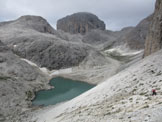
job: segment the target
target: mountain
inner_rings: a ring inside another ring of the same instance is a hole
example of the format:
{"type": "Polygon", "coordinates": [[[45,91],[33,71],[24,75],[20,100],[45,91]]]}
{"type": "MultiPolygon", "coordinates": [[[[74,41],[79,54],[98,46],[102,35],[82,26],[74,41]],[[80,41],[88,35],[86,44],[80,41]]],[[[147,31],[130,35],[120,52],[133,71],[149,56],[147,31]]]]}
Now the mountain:
{"type": "Polygon", "coordinates": [[[80,13],[76,13],[65,17],[57,21],[57,30],[59,30],[59,29],[64,31],[67,32],[74,34],[79,33],[84,34],[89,31],[93,29],[98,29],[105,30],[105,25],[103,21],[99,19],[96,15],[90,13],[84,12],[78,12],[80,13]]]}
{"type": "Polygon", "coordinates": [[[152,40],[146,41],[145,56],[152,46],[161,47],[161,20],[156,16],[160,15],[161,7],[161,1],[157,0],[155,13],[142,21],[135,27],[129,27],[125,28],[120,31],[114,31],[105,30],[105,24],[96,16],[92,14],[83,12],[74,14],[66,17],[58,21],[59,30],[54,30],[44,18],[37,16],[22,16],[16,20],[0,23],[0,106],[0,121],[10,122],[36,122],[34,121],[43,122],[80,122],[86,121],[89,122],[101,122],[110,121],[115,122],[126,121],[152,121],[161,122],[162,118],[161,103],[162,99],[161,98],[162,73],[161,56],[162,50],[141,60],[142,52],[132,51],[131,49],[144,49],[143,48],[144,41],[147,34],[149,25],[153,17],[153,19],[147,39],[154,39],[152,40]],[[30,107],[36,91],[50,88],[48,85],[50,76],[56,76],[55,72],[62,76],[74,79],[80,80],[98,85],[85,93],[67,102],[45,108],[40,107],[30,107]],[[68,68],[72,71],[67,74],[59,74],[59,71],[63,71],[63,68],[68,68]],[[151,89],[156,89],[158,96],[151,96],[151,89]],[[121,46],[125,47],[122,45],[127,45],[130,49],[126,49],[118,48],[121,46]],[[61,29],[61,25],[65,25],[65,30],[61,29]],[[46,73],[41,69],[46,67],[46,73]],[[159,39],[154,40],[155,36],[159,39]],[[71,20],[73,26],[71,26],[71,20]]]}
{"type": "Polygon", "coordinates": [[[91,31],[86,33],[82,38],[82,42],[89,44],[96,48],[100,50],[104,50],[106,48],[114,48],[112,47],[123,45],[128,43],[126,41],[125,43],[122,39],[121,41],[121,37],[125,36],[128,33],[135,28],[132,27],[129,27],[125,28],[120,31],[116,31],[104,30],[105,31],[97,29],[91,30],[91,31]]]}
{"type": "Polygon", "coordinates": [[[55,34],[56,32],[48,23],[46,20],[41,17],[37,16],[27,16],[23,16],[14,21],[2,22],[0,24],[0,39],[3,41],[0,41],[0,121],[10,122],[11,121],[21,121],[21,117],[26,116],[23,114],[32,112],[31,104],[32,106],[32,100],[35,95],[34,93],[39,90],[44,89],[50,88],[48,85],[50,76],[41,71],[39,67],[44,67],[50,70],[57,69],[72,67],[77,66],[81,64],[86,67],[87,66],[83,64],[85,64],[93,66],[98,65],[103,65],[103,66],[107,64],[111,65],[111,61],[103,56],[100,52],[96,50],[92,47],[80,42],[69,42],[65,40],[60,38],[55,34]],[[34,66],[30,61],[36,63],[34,66]]]}
{"type": "MultiPolygon", "coordinates": [[[[147,18],[134,28],[138,29],[133,31],[128,32],[128,35],[133,32],[138,36],[140,41],[141,38],[142,42],[130,43],[136,49],[143,49],[144,47],[140,44],[143,44],[143,41],[146,37],[145,47],[145,58],[141,60],[129,67],[121,71],[115,75],[101,83],[92,89],[81,95],[71,100],[61,104],[48,108],[42,110],[38,110],[36,114],[28,120],[43,122],[72,122],[70,121],[77,122],[84,122],[82,121],[91,122],[151,122],[162,122],[162,111],[161,107],[162,103],[162,68],[161,59],[162,61],[161,38],[161,16],[162,2],[159,0],[156,1],[156,6],[154,14],[147,18]],[[157,89],[157,96],[152,96],[152,89],[157,89]],[[149,29],[148,36],[147,33],[147,29],[151,22],[149,29]],[[144,28],[144,33],[140,32],[141,28],[144,28]],[[140,26],[144,24],[145,22],[144,26],[140,26]],[[137,46],[133,44],[138,44],[137,46]]],[[[134,39],[134,37],[131,36],[131,39],[134,39]]]]}
{"type": "Polygon", "coordinates": [[[145,44],[145,49],[144,56],[147,56],[161,49],[162,47],[162,1],[160,0],[158,0],[156,1],[155,10],[153,14],[153,21],[152,21],[149,29],[149,33],[146,39],[145,44]]]}
{"type": "Polygon", "coordinates": [[[24,61],[14,54],[12,52],[7,46],[0,41],[0,121],[6,122],[17,121],[19,117],[23,113],[25,109],[29,109],[29,105],[30,107],[32,103],[31,100],[35,97],[34,92],[44,88],[49,88],[47,84],[48,82],[48,77],[42,73],[39,69],[30,65],[24,61]]]}
{"type": "MultiPolygon", "coordinates": [[[[102,50],[106,48],[110,48],[118,46],[126,45],[128,49],[129,48],[135,50],[139,50],[144,49],[144,46],[146,38],[149,28],[149,26],[153,17],[153,15],[151,15],[147,17],[140,21],[138,25],[134,27],[126,27],[119,31],[115,31],[105,30],[94,28],[88,31],[83,35],[82,35],[79,33],[78,32],[74,34],[72,32],[71,34],[66,31],[67,32],[66,34],[64,31],[66,30],[63,29],[57,30],[56,35],[61,38],[68,41],[78,42],[82,42],[90,45],[98,49],[98,50],[102,50]]],[[[65,16],[65,20],[74,25],[75,25],[73,21],[66,19],[67,18],[65,16]]],[[[69,28],[65,26],[67,25],[67,23],[65,21],[66,25],[60,24],[64,27],[69,28]]],[[[83,20],[82,22],[81,20],[80,23],[84,24],[83,20]]],[[[67,17],[68,19],[69,17],[69,16],[67,17]]],[[[77,23],[79,21],[78,19],[77,23]]]]}
{"type": "Polygon", "coordinates": [[[128,33],[125,37],[126,40],[125,40],[128,45],[131,49],[144,49],[144,46],[146,38],[149,28],[149,26],[152,20],[153,16],[151,15],[147,17],[140,22],[133,30],[128,33]]]}
{"type": "Polygon", "coordinates": [[[23,16],[14,21],[0,23],[0,39],[13,50],[14,53],[23,58],[25,58],[32,61],[38,65],[40,67],[45,67],[49,69],[50,70],[64,68],[72,67],[73,66],[77,66],[85,59],[89,52],[96,52],[93,48],[83,43],[69,42],[65,40],[60,38],[55,34],[56,32],[48,23],[46,20],[41,17],[37,16],[23,16]]]}
{"type": "Polygon", "coordinates": [[[123,29],[125,30],[126,29],[127,31],[127,32],[116,39],[115,44],[116,45],[124,45],[124,44],[131,49],[137,50],[144,49],[144,46],[146,38],[149,28],[149,26],[152,20],[153,16],[151,15],[147,17],[141,21],[140,21],[138,25],[129,29],[128,28],[123,29]]]}
{"type": "MultiPolygon", "coordinates": [[[[50,76],[41,71],[39,67],[44,67],[49,70],[65,68],[77,66],[81,65],[84,69],[88,68],[92,68],[98,66],[104,67],[105,66],[113,68],[113,72],[111,69],[107,72],[110,72],[110,76],[114,74],[117,70],[119,66],[117,61],[111,59],[106,57],[94,48],[91,46],[81,42],[74,42],[65,40],[61,38],[57,35],[55,30],[50,26],[46,20],[41,17],[37,16],[27,16],[23,16],[14,21],[2,22],[0,24],[0,39],[2,40],[0,43],[0,99],[0,121],[7,121],[5,122],[14,121],[21,121],[21,117],[25,118],[26,115],[32,111],[31,104],[32,106],[32,100],[35,95],[34,93],[39,90],[49,88],[48,84],[50,76]],[[116,66],[110,66],[114,63],[115,61],[116,66]],[[35,63],[34,67],[32,62],[35,63]]],[[[84,72],[85,70],[81,71],[89,75],[89,73],[94,71],[84,72]]],[[[87,76],[86,78],[93,82],[93,79],[91,79],[87,76]]],[[[101,68],[95,70],[97,71],[102,70],[101,68]]],[[[102,79],[104,77],[96,75],[102,79]]]]}
{"type": "Polygon", "coordinates": [[[5,22],[1,22],[0,25],[0,27],[5,27],[7,28],[8,26],[8,29],[13,28],[17,28],[22,29],[22,28],[26,29],[30,29],[35,30],[39,32],[46,33],[54,34],[55,32],[55,31],[45,19],[39,16],[35,16],[27,15],[28,16],[23,16],[14,21],[5,22]]]}

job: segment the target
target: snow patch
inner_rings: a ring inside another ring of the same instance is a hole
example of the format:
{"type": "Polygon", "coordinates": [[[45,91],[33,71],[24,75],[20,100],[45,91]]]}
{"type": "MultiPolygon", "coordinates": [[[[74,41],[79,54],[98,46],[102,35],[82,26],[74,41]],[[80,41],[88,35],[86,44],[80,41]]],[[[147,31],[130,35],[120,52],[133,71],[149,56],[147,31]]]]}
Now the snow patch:
{"type": "Polygon", "coordinates": [[[58,75],[63,74],[67,74],[72,73],[72,68],[66,68],[68,69],[64,69],[51,71],[53,73],[50,73],[50,76],[58,75]]]}
{"type": "Polygon", "coordinates": [[[111,49],[106,50],[103,52],[108,53],[117,53],[119,55],[123,56],[127,56],[136,55],[144,51],[142,50],[131,50],[128,48],[124,46],[118,46],[116,47],[115,47],[111,49]]]}
{"type": "Polygon", "coordinates": [[[33,66],[38,67],[37,64],[34,63],[26,59],[22,58],[20,59],[22,60],[33,66]]]}
{"type": "Polygon", "coordinates": [[[18,45],[13,45],[14,48],[18,47],[16,46],[18,45]]]}
{"type": "Polygon", "coordinates": [[[37,65],[37,64],[32,62],[32,61],[22,58],[20,59],[26,62],[32,66],[39,68],[42,72],[51,77],[52,76],[64,74],[72,73],[72,68],[63,69],[57,70],[51,70],[51,71],[46,68],[47,67],[42,67],[42,68],[37,65]]]}
{"type": "Polygon", "coordinates": [[[44,73],[48,75],[49,75],[49,71],[50,72],[47,68],[43,67],[41,68],[39,67],[40,70],[44,73]]]}

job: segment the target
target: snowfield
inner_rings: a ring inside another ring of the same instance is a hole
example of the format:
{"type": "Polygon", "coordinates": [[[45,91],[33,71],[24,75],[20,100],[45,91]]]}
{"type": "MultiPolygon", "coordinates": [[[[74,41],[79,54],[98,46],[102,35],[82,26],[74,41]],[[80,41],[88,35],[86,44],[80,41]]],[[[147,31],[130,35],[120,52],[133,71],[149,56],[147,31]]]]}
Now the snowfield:
{"type": "Polygon", "coordinates": [[[147,57],[128,68],[113,76],[97,86],[83,94],[67,102],[54,106],[50,106],[42,110],[39,110],[35,113],[33,115],[32,121],[41,122],[162,122],[162,62],[161,64],[162,58],[162,51],[159,52],[147,57]],[[152,96],[151,91],[153,88],[157,90],[157,96],[152,96]]]}
{"type": "Polygon", "coordinates": [[[63,69],[59,70],[53,70],[51,71],[44,67],[42,67],[42,68],[37,65],[37,64],[32,62],[32,61],[22,58],[20,59],[24,61],[25,61],[32,66],[39,68],[42,72],[50,77],[54,76],[55,75],[68,74],[72,72],[72,68],[63,69]]]}
{"type": "Polygon", "coordinates": [[[115,53],[122,56],[127,56],[136,55],[142,52],[144,50],[140,50],[136,51],[138,50],[133,50],[129,48],[129,47],[125,45],[120,45],[122,46],[116,46],[116,47],[103,51],[106,53],[115,53]]]}

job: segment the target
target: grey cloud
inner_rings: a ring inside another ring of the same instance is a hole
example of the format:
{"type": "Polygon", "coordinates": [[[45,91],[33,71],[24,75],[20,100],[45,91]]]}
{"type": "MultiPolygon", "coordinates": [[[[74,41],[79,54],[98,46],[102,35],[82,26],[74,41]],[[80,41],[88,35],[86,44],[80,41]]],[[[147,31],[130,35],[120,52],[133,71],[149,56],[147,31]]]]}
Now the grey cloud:
{"type": "Polygon", "coordinates": [[[107,29],[115,30],[119,30],[123,27],[136,25],[139,21],[147,16],[153,12],[155,0],[88,0],[90,1],[84,0],[4,0],[0,0],[0,21],[4,21],[5,20],[18,18],[20,16],[29,14],[32,15],[39,15],[45,18],[54,26],[56,25],[57,20],[67,15],[78,12],[83,11],[90,12],[95,14],[105,22],[107,26],[107,29]]]}

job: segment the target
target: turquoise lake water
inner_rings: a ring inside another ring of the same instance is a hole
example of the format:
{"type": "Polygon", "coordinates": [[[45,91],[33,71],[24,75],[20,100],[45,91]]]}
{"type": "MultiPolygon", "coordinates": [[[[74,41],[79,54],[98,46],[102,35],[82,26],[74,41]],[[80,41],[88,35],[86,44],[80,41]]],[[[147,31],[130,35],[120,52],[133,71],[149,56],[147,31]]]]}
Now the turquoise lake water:
{"type": "Polygon", "coordinates": [[[60,77],[56,77],[58,78],[54,78],[50,81],[50,85],[54,86],[54,88],[49,90],[43,90],[36,93],[36,96],[34,100],[33,101],[33,105],[43,105],[45,106],[50,105],[54,105],[54,104],[69,100],[77,96],[90,89],[94,87],[96,85],[92,85],[84,82],[78,81],[76,81],[60,77]]]}

